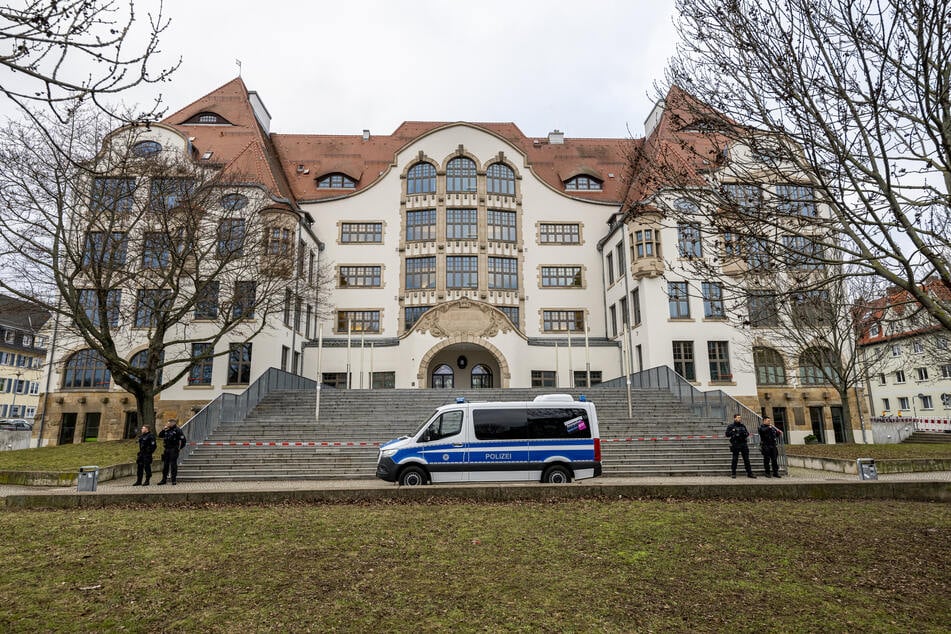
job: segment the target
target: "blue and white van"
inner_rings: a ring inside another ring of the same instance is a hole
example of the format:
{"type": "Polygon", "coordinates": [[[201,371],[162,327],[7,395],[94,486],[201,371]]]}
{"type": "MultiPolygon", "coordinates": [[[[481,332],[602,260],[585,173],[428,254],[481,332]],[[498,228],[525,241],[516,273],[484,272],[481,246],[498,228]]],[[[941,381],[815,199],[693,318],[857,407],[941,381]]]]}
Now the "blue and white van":
{"type": "Polygon", "coordinates": [[[490,481],[539,481],[547,483],[563,483],[601,475],[601,451],[596,410],[593,403],[575,400],[568,394],[550,394],[536,397],[532,402],[466,402],[460,398],[458,402],[440,407],[414,434],[393,440],[380,447],[376,475],[381,479],[403,485],[420,485],[428,483],[490,481]]]}

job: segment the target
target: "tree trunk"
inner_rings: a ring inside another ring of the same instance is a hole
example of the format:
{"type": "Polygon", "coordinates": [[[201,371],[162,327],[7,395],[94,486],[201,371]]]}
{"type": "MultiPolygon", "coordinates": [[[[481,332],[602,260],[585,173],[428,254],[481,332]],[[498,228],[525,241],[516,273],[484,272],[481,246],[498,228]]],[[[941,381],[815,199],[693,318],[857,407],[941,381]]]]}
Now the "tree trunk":
{"type": "Polygon", "coordinates": [[[155,412],[154,393],[150,390],[146,390],[135,394],[139,422],[139,426],[148,426],[153,432],[157,433],[155,417],[155,412]]]}

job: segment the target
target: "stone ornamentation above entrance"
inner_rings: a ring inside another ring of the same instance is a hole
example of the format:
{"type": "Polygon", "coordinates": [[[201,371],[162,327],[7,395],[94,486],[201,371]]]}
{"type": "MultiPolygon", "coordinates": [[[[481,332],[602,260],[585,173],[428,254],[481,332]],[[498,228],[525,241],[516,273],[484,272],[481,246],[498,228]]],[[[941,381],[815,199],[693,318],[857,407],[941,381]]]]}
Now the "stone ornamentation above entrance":
{"type": "Polygon", "coordinates": [[[487,304],[464,298],[442,304],[424,314],[416,323],[413,330],[422,333],[428,331],[433,337],[444,338],[468,336],[488,338],[513,330],[512,324],[504,314],[487,304]]]}

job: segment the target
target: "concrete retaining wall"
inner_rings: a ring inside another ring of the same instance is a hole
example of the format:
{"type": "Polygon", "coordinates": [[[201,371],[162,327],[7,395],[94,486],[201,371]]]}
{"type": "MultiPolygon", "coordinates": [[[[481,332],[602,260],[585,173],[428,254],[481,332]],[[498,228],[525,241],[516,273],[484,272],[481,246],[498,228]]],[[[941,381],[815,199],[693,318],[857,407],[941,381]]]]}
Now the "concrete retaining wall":
{"type": "Polygon", "coordinates": [[[31,431],[26,431],[0,430],[0,451],[17,450],[30,448],[31,444],[31,431]]]}
{"type": "Polygon", "coordinates": [[[176,507],[207,504],[268,505],[291,503],[337,504],[380,503],[492,502],[537,501],[543,502],[576,499],[682,499],[761,500],[793,499],[804,500],[871,500],[894,499],[908,501],[951,502],[951,481],[909,482],[831,482],[695,485],[582,484],[559,485],[454,486],[390,487],[367,489],[333,489],[272,491],[212,491],[153,493],[88,493],[65,495],[12,495],[0,499],[0,504],[7,509],[67,508],[94,508],[160,506],[176,507]]]}
{"type": "MultiPolygon", "coordinates": [[[[919,472],[946,471],[951,470],[951,459],[886,459],[884,460],[875,460],[876,470],[880,473],[896,473],[919,472]]],[[[833,458],[787,455],[789,467],[798,467],[858,475],[856,460],[837,459],[833,458]]]]}
{"type": "MultiPolygon", "coordinates": [[[[0,484],[28,486],[75,486],[78,476],[78,469],[74,471],[54,471],[50,472],[38,471],[0,471],[0,484]]],[[[100,467],[98,481],[102,482],[122,477],[135,476],[136,472],[136,465],[132,463],[100,467]]],[[[157,461],[152,463],[153,477],[157,472],[160,477],[162,468],[161,461],[157,461]]]]}

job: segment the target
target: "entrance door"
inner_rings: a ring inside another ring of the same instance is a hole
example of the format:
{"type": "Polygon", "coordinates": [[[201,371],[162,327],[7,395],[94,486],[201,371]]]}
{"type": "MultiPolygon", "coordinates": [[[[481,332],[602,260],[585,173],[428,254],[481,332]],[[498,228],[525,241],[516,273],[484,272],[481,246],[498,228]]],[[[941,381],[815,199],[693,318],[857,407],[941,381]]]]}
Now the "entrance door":
{"type": "Polygon", "coordinates": [[[773,407],[772,412],[775,426],[784,434],[784,438],[788,438],[787,421],[787,411],[785,407],[773,407]]]}
{"type": "Polygon", "coordinates": [[[124,437],[126,439],[136,438],[139,428],[137,411],[127,411],[125,414],[124,437]]]}
{"type": "Polygon", "coordinates": [[[846,427],[843,414],[843,410],[841,406],[830,406],[831,416],[835,440],[836,443],[844,443],[851,442],[846,427]]]}
{"type": "Polygon", "coordinates": [[[824,432],[823,417],[823,407],[819,406],[810,406],[809,409],[813,434],[820,443],[825,443],[826,441],[824,432]]]}
{"type": "Polygon", "coordinates": [[[63,413],[62,418],[61,427],[58,442],[61,445],[74,443],[74,438],[77,419],[77,413],[63,413]]]}
{"type": "Polygon", "coordinates": [[[432,375],[431,387],[438,389],[450,389],[454,387],[454,374],[452,369],[448,364],[443,364],[436,368],[432,375]]]}
{"type": "Polygon", "coordinates": [[[98,440],[100,420],[101,420],[101,413],[97,412],[90,412],[85,415],[83,439],[83,442],[95,442],[98,440]]]}

